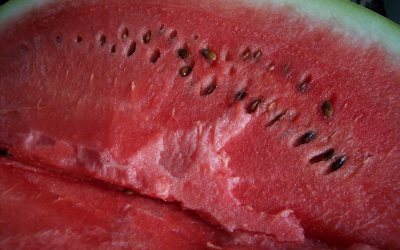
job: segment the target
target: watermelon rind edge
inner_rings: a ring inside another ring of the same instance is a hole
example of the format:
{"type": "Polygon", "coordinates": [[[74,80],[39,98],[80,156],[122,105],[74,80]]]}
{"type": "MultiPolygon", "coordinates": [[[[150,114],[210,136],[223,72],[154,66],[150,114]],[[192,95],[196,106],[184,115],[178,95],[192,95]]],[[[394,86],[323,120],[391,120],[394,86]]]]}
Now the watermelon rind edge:
{"type": "MultiPolygon", "coordinates": [[[[346,31],[353,32],[350,35],[375,42],[384,46],[392,54],[400,55],[400,26],[392,21],[369,10],[347,0],[256,0],[211,0],[216,1],[233,2],[247,4],[271,4],[279,6],[287,5],[293,8],[304,15],[310,16],[333,24],[336,27],[341,28],[346,31]]],[[[72,0],[12,0],[0,7],[0,31],[6,26],[9,21],[22,15],[32,9],[49,3],[66,2],[72,0]]],[[[198,4],[197,0],[187,0],[188,4],[198,4]]]]}

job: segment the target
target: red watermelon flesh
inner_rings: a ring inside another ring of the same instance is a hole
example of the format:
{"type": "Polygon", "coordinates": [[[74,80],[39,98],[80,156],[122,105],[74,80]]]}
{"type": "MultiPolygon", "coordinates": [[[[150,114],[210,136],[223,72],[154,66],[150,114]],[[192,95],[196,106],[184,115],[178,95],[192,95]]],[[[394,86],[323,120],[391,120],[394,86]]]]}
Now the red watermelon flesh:
{"type": "MultiPolygon", "coordinates": [[[[132,190],[125,189],[105,183],[98,183],[88,182],[86,177],[71,173],[74,177],[57,173],[18,162],[2,159],[0,163],[0,191],[2,199],[0,201],[0,211],[2,215],[0,219],[0,249],[113,249],[232,249],[255,249],[259,248],[270,249],[329,249],[326,245],[308,240],[302,244],[290,242],[282,243],[270,236],[259,233],[236,232],[230,233],[206,223],[194,212],[182,210],[178,204],[166,202],[134,194],[132,190]]],[[[354,244],[348,249],[375,249],[370,246],[359,244],[354,244]]]]}
{"type": "Polygon", "coordinates": [[[344,248],[358,242],[385,248],[400,248],[400,170],[400,130],[397,125],[400,121],[400,59],[378,44],[354,38],[331,24],[317,21],[303,15],[288,7],[266,7],[242,3],[206,2],[195,7],[182,1],[131,2],[133,1],[99,1],[61,2],[32,11],[21,19],[2,29],[0,57],[3,64],[0,70],[0,146],[13,160],[52,169],[58,168],[90,176],[103,181],[132,189],[146,195],[180,203],[184,208],[194,210],[208,221],[229,231],[239,230],[270,235],[281,241],[301,242],[309,238],[344,248]],[[204,48],[216,53],[216,60],[208,56],[204,48]],[[331,115],[326,100],[333,106],[331,115]],[[182,76],[182,69],[186,70],[187,76],[182,76]]]}
{"type": "MultiPolygon", "coordinates": [[[[195,213],[188,211],[182,211],[179,205],[134,195],[125,195],[119,187],[109,188],[69,179],[60,178],[60,175],[52,176],[44,173],[38,168],[11,161],[2,161],[0,171],[1,175],[0,190],[2,196],[0,210],[2,215],[0,219],[1,232],[0,247],[4,249],[106,249],[114,248],[123,249],[203,249],[209,246],[235,248],[235,239],[225,231],[216,229],[203,221],[195,213]]],[[[275,243],[272,237],[264,236],[265,244],[275,243]]]]}

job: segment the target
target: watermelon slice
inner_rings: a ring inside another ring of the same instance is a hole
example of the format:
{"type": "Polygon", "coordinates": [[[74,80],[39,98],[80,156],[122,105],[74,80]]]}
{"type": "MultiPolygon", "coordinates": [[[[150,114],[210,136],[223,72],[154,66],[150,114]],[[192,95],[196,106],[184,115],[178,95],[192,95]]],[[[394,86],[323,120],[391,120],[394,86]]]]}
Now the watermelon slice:
{"type": "MultiPolygon", "coordinates": [[[[0,61],[0,152],[4,158],[95,184],[99,182],[122,188],[129,188],[143,195],[179,203],[182,207],[196,212],[204,220],[233,237],[237,232],[268,236],[283,244],[290,241],[298,247],[305,246],[310,242],[321,242],[332,247],[344,248],[360,243],[382,248],[400,248],[400,130],[397,126],[400,122],[400,29],[396,24],[345,1],[225,1],[191,1],[175,0],[161,1],[103,0],[95,1],[16,1],[5,4],[0,13],[0,61]],[[370,18],[375,20],[373,27],[354,27],[354,19],[361,23],[370,18]]],[[[14,178],[12,174],[5,174],[4,183],[14,178]]],[[[44,190],[52,189],[43,183],[44,190]]]]}

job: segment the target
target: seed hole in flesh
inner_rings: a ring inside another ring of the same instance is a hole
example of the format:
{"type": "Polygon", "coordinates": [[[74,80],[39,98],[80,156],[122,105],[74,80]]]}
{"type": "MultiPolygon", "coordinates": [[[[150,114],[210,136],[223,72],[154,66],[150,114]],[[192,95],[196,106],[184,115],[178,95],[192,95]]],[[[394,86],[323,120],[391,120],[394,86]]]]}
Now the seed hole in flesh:
{"type": "Polygon", "coordinates": [[[284,111],[280,113],[273,118],[275,119],[272,119],[269,123],[268,121],[267,127],[269,127],[273,125],[277,122],[284,116],[286,115],[287,111],[284,111]]]}
{"type": "Polygon", "coordinates": [[[237,72],[235,67],[233,66],[231,66],[229,71],[229,75],[233,75],[237,72]]]}
{"type": "Polygon", "coordinates": [[[180,58],[185,59],[189,58],[190,56],[190,52],[188,50],[184,49],[179,49],[177,53],[180,58]]]}
{"type": "Polygon", "coordinates": [[[161,32],[164,30],[165,26],[165,24],[162,24],[160,25],[158,30],[161,32]]]}
{"type": "Polygon", "coordinates": [[[122,40],[126,40],[127,39],[129,35],[129,31],[127,27],[126,27],[122,30],[121,34],[121,38],[122,40]]]}
{"type": "Polygon", "coordinates": [[[286,63],[283,68],[284,72],[288,72],[290,68],[291,64],[290,63],[286,63]]]}
{"type": "Polygon", "coordinates": [[[238,101],[240,101],[244,99],[246,95],[246,92],[244,91],[238,91],[240,92],[236,92],[238,93],[236,94],[234,99],[238,101]]]}
{"type": "Polygon", "coordinates": [[[254,57],[256,60],[260,58],[262,54],[261,50],[259,50],[254,53],[254,57]]]}
{"type": "Polygon", "coordinates": [[[247,109],[248,114],[249,113],[252,113],[256,111],[258,107],[261,102],[261,100],[259,99],[254,100],[252,103],[251,103],[247,109]]]}
{"type": "Polygon", "coordinates": [[[323,160],[327,161],[331,159],[333,157],[334,153],[334,149],[332,149],[328,151],[324,154],[323,159],[323,160]]]}
{"type": "Polygon", "coordinates": [[[78,43],[82,43],[83,39],[82,36],[78,35],[76,38],[76,42],[78,43]]]}
{"type": "Polygon", "coordinates": [[[153,63],[157,62],[158,58],[159,59],[161,55],[160,49],[158,48],[154,50],[150,58],[151,63],[153,63]]]}
{"type": "Polygon", "coordinates": [[[304,92],[309,89],[311,80],[311,75],[307,75],[304,79],[297,84],[297,90],[300,92],[304,92]]]}
{"type": "Polygon", "coordinates": [[[217,87],[217,85],[212,85],[210,86],[203,91],[201,95],[208,95],[212,93],[213,93],[213,92],[217,87]]]}
{"type": "Polygon", "coordinates": [[[151,38],[151,31],[148,31],[147,33],[143,35],[143,42],[146,43],[150,42],[151,38]]]}
{"type": "Polygon", "coordinates": [[[5,150],[0,150],[0,156],[5,157],[11,157],[12,155],[7,152],[9,151],[5,150]]]}
{"type": "Polygon", "coordinates": [[[135,53],[136,49],[136,42],[134,41],[132,41],[128,48],[127,52],[127,56],[129,57],[133,55],[135,53]]]}
{"type": "Polygon", "coordinates": [[[123,188],[123,193],[127,195],[131,195],[135,194],[135,191],[131,189],[125,188],[124,190],[123,188]]]}
{"type": "Polygon", "coordinates": [[[344,157],[341,157],[337,159],[332,163],[331,168],[334,171],[336,171],[343,166],[346,160],[346,157],[342,156],[344,157]]]}
{"type": "Polygon", "coordinates": [[[194,36],[194,41],[198,40],[199,36],[197,35],[194,36]]]}
{"type": "Polygon", "coordinates": [[[23,51],[26,52],[30,52],[28,51],[30,50],[28,46],[24,44],[22,44],[18,47],[23,51]]]}
{"type": "Polygon", "coordinates": [[[217,56],[215,52],[211,50],[206,49],[202,49],[202,51],[201,52],[205,59],[206,58],[207,60],[214,61],[217,59],[217,56]]]}
{"type": "Polygon", "coordinates": [[[172,40],[176,38],[177,36],[177,32],[178,31],[174,30],[170,33],[170,39],[172,39],[172,40]]]}
{"type": "Polygon", "coordinates": [[[303,137],[301,142],[303,143],[301,144],[305,144],[308,143],[313,140],[316,136],[316,132],[314,131],[313,131],[306,133],[303,137]]]}
{"type": "Polygon", "coordinates": [[[306,144],[310,142],[315,139],[317,135],[316,132],[317,131],[310,131],[308,132],[300,137],[297,141],[296,141],[294,146],[296,147],[302,145],[302,144],[306,144]]]}
{"type": "Polygon", "coordinates": [[[309,162],[312,164],[314,164],[323,161],[327,161],[332,158],[332,157],[334,153],[334,149],[329,149],[311,158],[309,162]]]}
{"type": "Polygon", "coordinates": [[[55,37],[55,40],[56,44],[62,43],[61,42],[61,37],[62,36],[58,35],[55,37]]]}
{"type": "Polygon", "coordinates": [[[110,51],[113,55],[116,51],[116,45],[112,45],[110,49],[110,51]]]}
{"type": "Polygon", "coordinates": [[[182,77],[186,77],[187,76],[191,73],[192,69],[192,68],[187,66],[182,68],[181,67],[180,74],[182,77]]]}
{"type": "Polygon", "coordinates": [[[99,38],[99,43],[100,45],[104,45],[106,42],[106,37],[103,33],[99,38]]]}
{"type": "Polygon", "coordinates": [[[331,116],[333,112],[333,108],[332,104],[328,101],[324,101],[323,105],[322,106],[322,114],[326,117],[331,117],[331,116]]]}
{"type": "Polygon", "coordinates": [[[232,60],[233,59],[232,54],[230,51],[231,50],[227,50],[225,57],[225,61],[227,61],[227,62],[232,60]]]}
{"type": "Polygon", "coordinates": [[[246,48],[244,52],[242,54],[242,58],[245,59],[249,58],[250,54],[251,53],[249,48],[246,48]]]}

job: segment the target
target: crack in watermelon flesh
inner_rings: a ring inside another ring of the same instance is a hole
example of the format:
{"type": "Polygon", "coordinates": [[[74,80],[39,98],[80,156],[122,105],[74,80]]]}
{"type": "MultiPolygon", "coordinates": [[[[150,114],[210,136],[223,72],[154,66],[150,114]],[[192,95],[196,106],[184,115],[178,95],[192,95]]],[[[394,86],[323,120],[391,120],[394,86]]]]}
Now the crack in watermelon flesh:
{"type": "Polygon", "coordinates": [[[382,248],[400,248],[399,186],[400,182],[400,128],[400,65],[398,56],[388,54],[383,46],[351,37],[329,23],[318,22],[300,14],[289,7],[260,7],[235,3],[227,7],[221,2],[211,2],[205,7],[194,8],[177,1],[132,4],[130,1],[119,0],[114,2],[98,1],[65,2],[46,6],[33,11],[3,30],[0,39],[0,61],[5,62],[0,69],[0,149],[14,161],[49,169],[61,169],[134,190],[144,195],[180,203],[183,208],[195,211],[205,220],[230,232],[244,232],[271,235],[279,242],[294,242],[305,245],[310,239],[341,247],[347,247],[359,242],[382,248]],[[201,52],[206,49],[216,53],[216,60],[211,60],[201,52]],[[329,116],[322,108],[327,101],[333,106],[329,116]],[[183,59],[178,52],[183,49],[191,54],[183,59]],[[305,135],[313,131],[313,135],[305,140],[305,135]]]}

